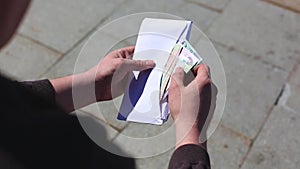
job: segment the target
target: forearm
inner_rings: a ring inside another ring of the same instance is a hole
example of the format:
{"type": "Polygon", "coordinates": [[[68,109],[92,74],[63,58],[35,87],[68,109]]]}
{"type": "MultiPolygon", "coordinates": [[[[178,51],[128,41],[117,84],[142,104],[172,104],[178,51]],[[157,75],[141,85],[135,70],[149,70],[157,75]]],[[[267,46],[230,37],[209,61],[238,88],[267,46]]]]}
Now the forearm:
{"type": "Polygon", "coordinates": [[[182,124],[176,124],[176,148],[177,148],[184,145],[189,144],[193,144],[198,145],[205,149],[207,149],[206,142],[200,143],[199,139],[200,137],[200,133],[199,129],[196,124],[180,123],[182,124]]]}
{"type": "Polygon", "coordinates": [[[82,73],[74,75],[73,75],[60,78],[51,80],[50,81],[55,91],[55,93],[56,103],[63,109],[67,112],[71,112],[75,110],[96,102],[94,87],[93,87],[91,79],[88,78],[91,76],[87,76],[86,73],[82,73]]]}

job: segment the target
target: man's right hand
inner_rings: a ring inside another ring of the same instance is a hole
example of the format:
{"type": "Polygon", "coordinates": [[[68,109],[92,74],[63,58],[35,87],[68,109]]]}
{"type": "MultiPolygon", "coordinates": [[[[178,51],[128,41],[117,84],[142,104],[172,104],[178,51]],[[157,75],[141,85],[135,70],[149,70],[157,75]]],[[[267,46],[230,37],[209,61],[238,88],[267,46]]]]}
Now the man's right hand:
{"type": "MultiPolygon", "coordinates": [[[[207,117],[209,109],[205,109],[204,113],[202,107],[208,107],[201,103],[210,103],[211,96],[207,98],[203,97],[204,90],[211,90],[210,86],[211,82],[209,76],[209,68],[205,64],[201,64],[194,69],[194,73],[196,76],[188,85],[184,85],[185,78],[185,74],[182,68],[177,68],[173,75],[169,90],[169,104],[172,117],[174,120],[176,128],[176,146],[177,148],[185,144],[199,144],[199,137],[203,126],[207,117]],[[204,101],[203,99],[209,99],[208,102],[204,101]]],[[[201,144],[205,149],[206,147],[205,143],[201,144]]]]}

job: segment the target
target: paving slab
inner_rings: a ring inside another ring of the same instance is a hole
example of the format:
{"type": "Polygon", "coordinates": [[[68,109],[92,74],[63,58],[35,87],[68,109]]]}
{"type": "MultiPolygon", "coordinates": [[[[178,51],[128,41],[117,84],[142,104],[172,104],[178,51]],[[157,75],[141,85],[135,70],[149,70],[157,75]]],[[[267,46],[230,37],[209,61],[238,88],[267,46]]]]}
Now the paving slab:
{"type": "MultiPolygon", "coordinates": [[[[93,131],[101,133],[99,140],[104,138],[106,141],[110,141],[116,137],[119,133],[120,132],[116,130],[108,124],[101,119],[100,119],[92,114],[80,110],[76,110],[76,114],[78,118],[87,134],[97,143],[97,137],[94,136],[98,134],[94,134],[93,131]],[[97,130],[92,130],[92,129],[96,129],[97,130]],[[85,124],[89,123],[88,124],[88,125],[85,124]]],[[[100,143],[99,141],[98,143],[100,143]]]]}
{"type": "Polygon", "coordinates": [[[250,169],[254,168],[258,169],[273,168],[279,168],[292,169],[300,167],[300,153],[299,146],[300,138],[299,134],[300,126],[300,115],[297,113],[288,110],[283,107],[277,106],[279,107],[275,107],[265,125],[258,137],[255,141],[253,146],[242,167],[242,169],[250,169]]]}
{"type": "Polygon", "coordinates": [[[38,0],[34,0],[32,3],[25,20],[20,30],[21,33],[55,49],[64,53],[68,50],[74,45],[82,38],[94,27],[102,21],[116,9],[124,0],[104,1],[106,0],[89,0],[85,1],[77,0],[70,1],[66,0],[56,0],[50,1],[38,0]]]}
{"type": "Polygon", "coordinates": [[[290,75],[289,80],[287,84],[287,90],[289,91],[286,91],[288,95],[288,98],[286,102],[286,105],[295,110],[298,112],[300,112],[300,92],[300,64],[296,64],[290,75]]]}
{"type": "Polygon", "coordinates": [[[221,126],[219,126],[214,133],[210,139],[209,137],[208,144],[208,152],[210,156],[211,165],[212,169],[238,169],[241,162],[243,158],[246,154],[249,148],[250,141],[246,138],[242,136],[241,136],[234,132],[221,126]]]}
{"type": "Polygon", "coordinates": [[[122,146],[117,145],[113,144],[112,140],[116,137],[116,136],[120,132],[116,130],[108,124],[92,114],[77,110],[76,113],[78,119],[83,129],[90,138],[92,140],[99,146],[107,151],[111,153],[121,153],[126,156],[128,156],[127,154],[123,153],[122,148],[122,146]]]}
{"type": "Polygon", "coordinates": [[[106,34],[102,34],[102,32],[98,33],[92,33],[84,39],[81,43],[76,46],[68,53],[56,64],[47,72],[43,73],[43,77],[56,78],[74,74],[74,73],[78,73],[83,72],[91,68],[96,65],[106,54],[115,49],[128,46],[130,45],[129,42],[120,41],[106,34]]]}
{"type": "MultiPolygon", "coordinates": [[[[166,131],[167,130],[173,130],[174,128],[173,123],[174,125],[172,118],[170,117],[167,122],[160,126],[161,125],[155,125],[139,123],[130,122],[126,128],[120,133],[122,134],[131,137],[140,138],[144,138],[153,137],[166,131]]],[[[175,135],[173,135],[174,137],[175,139],[175,135]]],[[[173,134],[175,134],[174,132],[173,134]]]]}
{"type": "Polygon", "coordinates": [[[127,126],[127,122],[125,121],[123,121],[117,120],[117,118],[120,106],[122,100],[122,96],[121,96],[117,98],[116,98],[112,101],[108,101],[95,103],[85,107],[81,109],[84,111],[90,113],[102,120],[106,122],[106,123],[110,125],[114,128],[119,131],[121,131],[127,126]]]}
{"type": "Polygon", "coordinates": [[[174,151],[174,149],[170,149],[170,150],[164,153],[157,156],[146,158],[135,159],[136,165],[136,169],[167,169],[168,167],[169,162],[174,151]]]}
{"type": "MultiPolygon", "coordinates": [[[[202,30],[205,30],[219,14],[200,6],[190,2],[186,2],[181,0],[176,0],[154,1],[146,1],[132,0],[128,0],[120,6],[119,10],[116,11],[113,15],[109,17],[106,23],[127,15],[136,13],[155,12],[162,13],[166,13],[180,17],[189,20],[193,21],[194,25],[198,27],[202,30]]],[[[162,17],[162,15],[156,14],[158,15],[152,14],[140,14],[140,22],[135,22],[137,21],[131,22],[129,21],[128,23],[124,22],[122,29],[126,31],[134,30],[135,35],[137,33],[142,20],[144,17],[165,18],[170,18],[174,19],[174,17],[168,16],[162,17]]],[[[118,33],[117,31],[111,30],[112,33],[118,33]]]]}
{"type": "Polygon", "coordinates": [[[145,124],[130,122],[126,127],[113,141],[113,143],[121,147],[124,152],[128,154],[135,158],[145,158],[147,159],[153,157],[162,155],[171,150],[175,148],[175,128],[173,124],[173,119],[172,121],[171,116],[168,121],[164,124],[160,126],[159,125],[145,124]]]}
{"type": "Polygon", "coordinates": [[[9,76],[18,80],[34,80],[38,79],[40,75],[54,64],[61,56],[61,54],[51,50],[43,46],[32,41],[18,35],[14,37],[14,38],[9,45],[2,49],[0,53],[0,62],[1,74],[6,74],[9,76]]]}
{"type": "Polygon", "coordinates": [[[203,31],[205,31],[208,27],[214,20],[215,18],[219,16],[219,14],[210,10],[207,9],[199,5],[194,5],[196,4],[192,3],[185,2],[184,5],[181,6],[177,9],[173,11],[172,10],[172,14],[179,16],[187,20],[189,20],[193,21],[194,26],[196,26],[203,31]]]}
{"type": "Polygon", "coordinates": [[[217,50],[219,53],[225,69],[227,84],[227,94],[225,110],[221,122],[226,126],[250,138],[254,138],[263,124],[265,118],[278,97],[287,77],[287,73],[270,65],[261,63],[260,61],[246,56],[239,52],[229,49],[223,47],[217,46],[217,50]]]}
{"type": "MultiPolygon", "coordinates": [[[[80,51],[84,44],[84,42],[83,42],[76,47],[66,55],[63,55],[61,59],[54,65],[48,70],[45,72],[43,72],[42,77],[52,79],[66,76],[71,75],[74,73],[74,70],[77,58],[80,52],[80,51]]],[[[83,71],[88,69],[88,67],[86,67],[86,68],[81,71],[83,71]]]]}
{"type": "Polygon", "coordinates": [[[300,13],[300,0],[284,0],[286,1],[278,0],[264,0],[266,1],[274,4],[287,9],[300,13]]]}
{"type": "Polygon", "coordinates": [[[218,12],[222,12],[222,11],[231,0],[213,0],[215,1],[209,0],[185,0],[186,2],[190,2],[195,4],[198,5],[202,6],[214,11],[218,12]]]}
{"type": "MultiPolygon", "coordinates": [[[[208,140],[208,149],[210,156],[211,160],[212,168],[237,169],[242,160],[246,153],[250,144],[250,140],[243,136],[241,136],[230,130],[220,126],[208,140]]],[[[130,137],[141,138],[147,138],[155,136],[160,133],[166,130],[174,122],[170,121],[162,126],[147,125],[143,124],[131,123],[123,130],[121,134],[126,135],[130,137]]],[[[164,153],[147,158],[135,159],[139,167],[137,168],[167,168],[170,158],[175,148],[171,148],[164,153]]],[[[125,152],[129,149],[136,149],[140,147],[136,144],[131,144],[117,137],[114,141],[115,145],[120,145],[125,152]]],[[[162,144],[162,142],[152,142],[152,146],[146,146],[141,149],[140,152],[151,151],[148,149],[154,149],[162,144]]],[[[169,144],[174,144],[175,135],[170,135],[169,138],[165,138],[163,142],[167,142],[169,144]]]]}
{"type": "Polygon", "coordinates": [[[299,59],[300,27],[300,15],[273,5],[264,1],[256,0],[234,0],[229,3],[224,12],[211,26],[208,31],[208,35],[215,41],[220,42],[225,45],[235,48],[253,57],[281,67],[288,71],[291,69],[296,59],[299,59]]]}

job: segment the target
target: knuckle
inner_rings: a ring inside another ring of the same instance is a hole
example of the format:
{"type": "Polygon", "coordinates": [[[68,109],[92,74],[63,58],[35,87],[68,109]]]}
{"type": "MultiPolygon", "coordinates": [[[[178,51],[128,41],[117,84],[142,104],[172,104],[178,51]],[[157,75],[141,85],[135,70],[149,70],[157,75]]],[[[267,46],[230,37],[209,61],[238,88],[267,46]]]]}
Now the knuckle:
{"type": "Polygon", "coordinates": [[[123,53],[123,49],[121,48],[119,49],[117,49],[116,52],[122,54],[123,53]]]}
{"type": "Polygon", "coordinates": [[[135,60],[134,59],[133,64],[137,69],[140,69],[146,66],[147,65],[143,62],[145,61],[139,60],[135,60]]]}
{"type": "Polygon", "coordinates": [[[137,60],[136,62],[137,66],[141,67],[145,66],[144,62],[141,60],[137,60]]]}
{"type": "Polygon", "coordinates": [[[202,76],[201,75],[200,80],[203,82],[208,82],[210,80],[208,74],[206,74],[202,76]]]}
{"type": "Polygon", "coordinates": [[[184,72],[182,68],[180,67],[178,68],[177,68],[173,75],[176,77],[182,77],[184,74],[184,72]]]}
{"type": "Polygon", "coordinates": [[[205,66],[201,67],[201,70],[200,68],[198,74],[201,78],[205,78],[203,79],[208,78],[209,80],[210,75],[210,71],[208,66],[207,65],[203,65],[205,66]]]}
{"type": "Polygon", "coordinates": [[[141,66],[139,65],[141,64],[139,60],[134,60],[134,64],[137,66],[141,66]]]}
{"type": "Polygon", "coordinates": [[[176,81],[172,79],[171,84],[170,82],[169,90],[170,92],[179,88],[179,87],[176,81]]]}
{"type": "Polygon", "coordinates": [[[115,63],[116,67],[121,67],[124,62],[124,59],[120,58],[118,59],[116,59],[115,63]]]}

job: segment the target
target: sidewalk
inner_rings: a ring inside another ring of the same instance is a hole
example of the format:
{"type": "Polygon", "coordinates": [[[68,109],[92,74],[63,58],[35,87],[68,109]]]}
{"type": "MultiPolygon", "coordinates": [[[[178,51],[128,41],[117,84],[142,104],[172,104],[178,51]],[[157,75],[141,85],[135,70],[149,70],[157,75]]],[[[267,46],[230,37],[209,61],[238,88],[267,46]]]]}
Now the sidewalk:
{"type": "MultiPolygon", "coordinates": [[[[300,125],[300,14],[282,7],[260,0],[169,0],[163,1],[115,0],[110,1],[98,0],[79,1],[55,0],[50,1],[34,0],[23,24],[12,42],[0,54],[0,71],[5,73],[19,80],[25,80],[45,78],[53,78],[72,74],[79,51],[91,33],[99,27],[112,20],[128,14],[151,11],[170,13],[193,21],[212,41],[221,57],[225,70],[227,82],[227,100],[225,110],[220,125],[208,142],[208,147],[211,158],[212,168],[219,169],[286,168],[300,168],[299,132],[300,125]]],[[[110,103],[92,105],[83,109],[82,112],[97,114],[97,105],[112,112],[104,116],[112,127],[107,129],[109,137],[118,139],[118,135],[112,133],[123,133],[136,136],[143,130],[145,134],[140,137],[146,137],[161,131],[159,127],[149,127],[142,128],[137,125],[116,121],[116,113],[110,103]]],[[[149,169],[167,167],[173,149],[159,156],[136,160],[137,168],[149,169]]],[[[78,68],[83,71],[94,65],[98,57],[96,54],[93,61],[86,60],[83,67],[78,68]]],[[[117,40],[112,35],[103,36],[108,43],[117,40]]]]}

